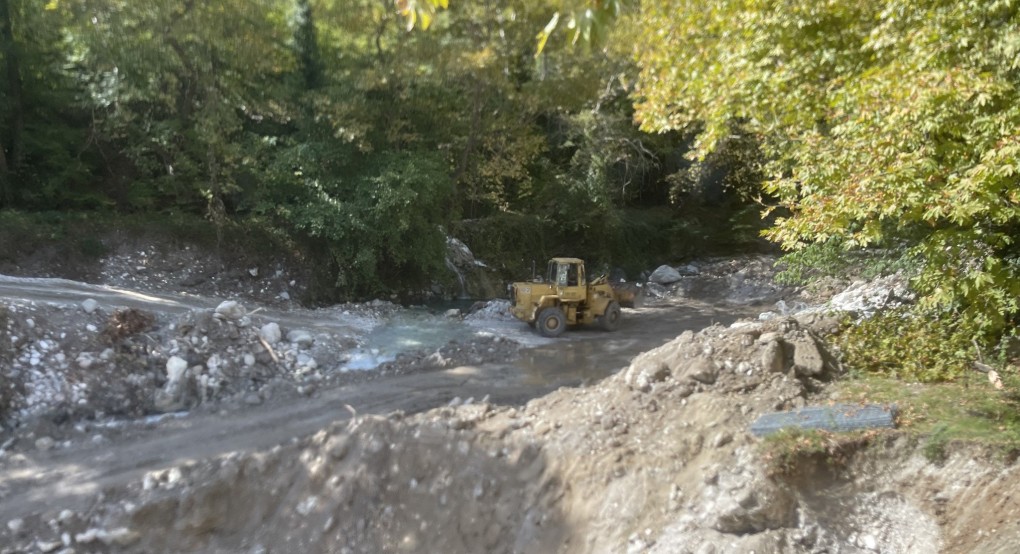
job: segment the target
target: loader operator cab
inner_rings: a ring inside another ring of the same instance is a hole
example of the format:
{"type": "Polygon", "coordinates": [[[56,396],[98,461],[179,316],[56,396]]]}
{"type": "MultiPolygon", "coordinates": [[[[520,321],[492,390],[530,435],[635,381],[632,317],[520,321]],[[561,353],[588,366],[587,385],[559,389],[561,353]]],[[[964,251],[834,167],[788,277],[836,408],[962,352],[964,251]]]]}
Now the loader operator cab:
{"type": "Polygon", "coordinates": [[[547,277],[548,282],[558,286],[585,286],[583,266],[579,263],[560,260],[551,260],[549,263],[547,277]]]}
{"type": "Polygon", "coordinates": [[[586,284],[583,261],[571,258],[554,258],[549,262],[547,276],[548,282],[557,287],[561,300],[568,301],[583,300],[586,296],[586,284]]]}

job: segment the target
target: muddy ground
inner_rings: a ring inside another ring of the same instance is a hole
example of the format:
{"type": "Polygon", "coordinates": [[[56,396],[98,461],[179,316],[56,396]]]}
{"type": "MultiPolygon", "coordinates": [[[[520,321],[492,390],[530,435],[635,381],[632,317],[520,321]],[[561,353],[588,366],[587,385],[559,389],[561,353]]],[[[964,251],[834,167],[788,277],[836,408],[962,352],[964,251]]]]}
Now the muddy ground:
{"type": "MultiPolygon", "coordinates": [[[[832,456],[807,456],[778,473],[747,428],[762,413],[836,401],[827,383],[842,371],[825,338],[836,325],[813,297],[771,284],[768,258],[703,262],[678,281],[654,288],[657,298],[642,310],[627,310],[622,330],[612,335],[582,329],[559,341],[535,339],[525,325],[506,319],[497,303],[469,317],[407,311],[383,301],[308,311],[260,301],[259,294],[181,295],[172,277],[108,289],[67,281],[0,280],[3,297],[4,428],[0,438],[0,552],[695,552],[1013,552],[1020,541],[1020,498],[1016,494],[1017,464],[977,452],[955,450],[941,466],[928,462],[918,444],[894,431],[874,432],[832,456]],[[390,332],[403,326],[445,330],[452,341],[390,332]],[[395,354],[373,340],[393,342],[410,338],[428,344],[395,354]],[[377,370],[350,370],[365,357],[384,362],[377,370]]],[[[895,282],[880,297],[897,301],[907,295],[895,282]]],[[[860,311],[865,293],[845,302],[860,311]]]]}

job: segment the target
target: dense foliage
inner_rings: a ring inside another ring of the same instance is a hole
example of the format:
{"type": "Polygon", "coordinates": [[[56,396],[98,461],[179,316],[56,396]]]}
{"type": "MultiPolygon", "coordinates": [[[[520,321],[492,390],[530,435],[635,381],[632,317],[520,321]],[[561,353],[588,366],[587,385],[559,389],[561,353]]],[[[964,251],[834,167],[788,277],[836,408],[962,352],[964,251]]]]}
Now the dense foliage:
{"type": "Polygon", "coordinates": [[[761,227],[760,207],[766,207],[767,237],[792,252],[790,277],[869,261],[909,272],[922,300],[915,311],[938,328],[941,361],[954,361],[965,336],[987,348],[1015,331],[1020,303],[1020,3],[1015,0],[883,0],[871,2],[653,0],[496,0],[450,3],[445,0],[306,0],[129,2],[122,0],[0,0],[0,208],[203,214],[213,221],[254,221],[319,254],[336,297],[355,297],[423,287],[442,266],[443,236],[453,232],[495,265],[520,273],[534,260],[556,254],[576,255],[635,271],[653,261],[695,254],[691,247],[747,246],[761,227]]]}
{"type": "MultiPolygon", "coordinates": [[[[936,330],[933,336],[956,334],[989,345],[1016,328],[1020,305],[1020,151],[1020,3],[1013,0],[887,0],[868,2],[666,0],[643,3],[633,25],[639,69],[637,116],[646,131],[700,128],[695,152],[702,157],[716,151],[738,129],[757,137],[766,159],[767,191],[778,197],[782,210],[766,236],[792,251],[883,248],[913,262],[913,284],[922,297],[918,310],[936,330]]],[[[956,340],[931,344],[945,361],[959,358],[956,340]]],[[[818,256],[803,253],[798,259],[809,262],[818,256]]]]}
{"type": "MultiPolygon", "coordinates": [[[[649,135],[634,127],[629,93],[635,69],[628,56],[597,49],[569,50],[570,35],[552,37],[549,50],[536,58],[535,35],[563,5],[547,0],[505,0],[449,5],[445,0],[309,0],[128,2],[121,0],[0,0],[0,209],[203,214],[218,225],[244,219],[289,235],[321,258],[336,297],[359,297],[420,288],[443,269],[443,234],[454,231],[493,264],[518,274],[535,259],[557,254],[578,255],[637,271],[658,259],[684,253],[690,212],[729,204],[669,203],[669,190],[691,165],[681,157],[688,144],[683,134],[649,135]],[[634,214],[649,208],[651,218],[634,214]]],[[[703,177],[695,185],[715,186],[703,177]]]]}

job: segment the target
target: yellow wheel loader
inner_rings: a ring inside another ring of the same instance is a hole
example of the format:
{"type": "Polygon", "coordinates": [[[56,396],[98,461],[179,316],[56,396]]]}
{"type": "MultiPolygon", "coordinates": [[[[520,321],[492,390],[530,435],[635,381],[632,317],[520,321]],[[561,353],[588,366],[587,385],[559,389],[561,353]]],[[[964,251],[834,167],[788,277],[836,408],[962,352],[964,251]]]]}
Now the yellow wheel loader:
{"type": "Polygon", "coordinates": [[[570,326],[585,324],[595,324],[607,331],[615,331],[620,323],[621,306],[634,307],[640,302],[642,294],[640,287],[623,283],[612,286],[605,275],[587,282],[583,260],[575,258],[554,258],[549,261],[545,278],[536,278],[531,281],[514,283],[510,286],[511,312],[516,318],[526,322],[545,337],[558,337],[570,326]]]}

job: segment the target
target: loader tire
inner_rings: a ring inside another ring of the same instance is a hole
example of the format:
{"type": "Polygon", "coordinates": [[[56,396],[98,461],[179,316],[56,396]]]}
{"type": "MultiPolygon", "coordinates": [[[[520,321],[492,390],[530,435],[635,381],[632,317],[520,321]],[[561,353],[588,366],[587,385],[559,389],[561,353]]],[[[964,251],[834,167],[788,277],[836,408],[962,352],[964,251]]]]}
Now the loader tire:
{"type": "Polygon", "coordinates": [[[540,311],[536,320],[536,326],[539,332],[543,336],[553,338],[560,336],[566,330],[566,319],[564,314],[559,308],[553,307],[549,307],[540,311]]]}
{"type": "Polygon", "coordinates": [[[621,315],[621,310],[619,304],[612,300],[606,307],[604,314],[599,317],[599,325],[603,330],[611,332],[616,330],[619,326],[621,315]]]}

